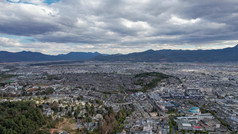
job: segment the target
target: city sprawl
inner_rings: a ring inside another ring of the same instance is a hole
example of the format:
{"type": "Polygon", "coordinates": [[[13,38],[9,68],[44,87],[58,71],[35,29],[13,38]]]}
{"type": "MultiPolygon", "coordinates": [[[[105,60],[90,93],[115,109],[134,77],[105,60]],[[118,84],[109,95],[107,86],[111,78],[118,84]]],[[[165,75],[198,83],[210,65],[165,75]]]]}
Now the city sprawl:
{"type": "Polygon", "coordinates": [[[139,62],[135,63],[127,62],[80,62],[64,63],[50,62],[48,63],[16,63],[0,64],[0,82],[1,104],[12,102],[32,102],[41,109],[44,116],[56,122],[53,126],[41,127],[52,133],[56,132],[61,133],[135,133],[141,134],[154,133],[168,134],[166,133],[234,133],[238,131],[238,64],[226,64],[174,63],[153,63],[139,62]]]}

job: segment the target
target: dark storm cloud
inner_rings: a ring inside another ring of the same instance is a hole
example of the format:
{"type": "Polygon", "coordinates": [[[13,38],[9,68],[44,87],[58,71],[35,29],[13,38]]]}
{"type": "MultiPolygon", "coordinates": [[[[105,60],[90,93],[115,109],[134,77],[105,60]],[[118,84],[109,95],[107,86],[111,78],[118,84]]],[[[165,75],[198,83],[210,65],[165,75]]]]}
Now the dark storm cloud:
{"type": "Polygon", "coordinates": [[[0,33],[8,34],[12,35],[29,36],[37,34],[43,34],[47,32],[56,31],[60,29],[56,26],[51,24],[35,22],[30,22],[20,21],[22,22],[17,21],[19,22],[15,22],[1,23],[0,26],[0,33]]]}
{"type": "Polygon", "coordinates": [[[60,35],[48,33],[47,35],[40,35],[36,37],[36,38],[42,42],[48,42],[65,43],[77,43],[94,44],[105,43],[114,42],[115,40],[109,38],[96,37],[98,35],[70,35],[66,34],[64,35],[60,35]]]}

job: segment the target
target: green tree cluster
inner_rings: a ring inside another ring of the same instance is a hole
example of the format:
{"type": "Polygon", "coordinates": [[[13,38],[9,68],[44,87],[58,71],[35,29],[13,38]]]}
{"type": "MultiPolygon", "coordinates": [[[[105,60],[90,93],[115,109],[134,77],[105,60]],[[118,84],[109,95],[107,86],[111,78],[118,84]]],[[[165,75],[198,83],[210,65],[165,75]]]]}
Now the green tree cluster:
{"type": "Polygon", "coordinates": [[[5,103],[0,103],[0,133],[3,134],[34,134],[41,133],[44,131],[39,129],[46,125],[44,124],[48,124],[47,120],[48,120],[42,113],[41,109],[37,107],[35,103],[33,102],[3,102],[5,103]]]}

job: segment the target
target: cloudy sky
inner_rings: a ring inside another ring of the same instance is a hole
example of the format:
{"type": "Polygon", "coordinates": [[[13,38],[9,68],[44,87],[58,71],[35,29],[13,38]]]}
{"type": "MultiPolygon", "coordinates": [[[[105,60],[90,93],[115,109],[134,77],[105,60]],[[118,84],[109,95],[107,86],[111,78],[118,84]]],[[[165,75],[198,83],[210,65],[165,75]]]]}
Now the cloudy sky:
{"type": "Polygon", "coordinates": [[[158,50],[161,49],[214,49],[228,47],[232,47],[238,43],[238,0],[0,0],[0,50],[15,52],[26,50],[27,51],[35,51],[50,54],[54,54],[67,53],[72,51],[89,52],[98,52],[110,54],[115,53],[126,53],[144,51],[150,49],[158,50]]]}

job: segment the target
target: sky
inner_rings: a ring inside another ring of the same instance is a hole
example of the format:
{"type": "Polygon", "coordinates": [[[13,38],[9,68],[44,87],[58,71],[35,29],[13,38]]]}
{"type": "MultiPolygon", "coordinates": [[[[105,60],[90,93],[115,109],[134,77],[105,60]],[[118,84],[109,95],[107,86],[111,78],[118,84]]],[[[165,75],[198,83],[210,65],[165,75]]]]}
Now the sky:
{"type": "Polygon", "coordinates": [[[155,50],[166,49],[187,49],[191,50],[202,49],[217,49],[235,46],[238,42],[238,0],[0,0],[0,51],[9,51],[13,52],[26,51],[42,52],[42,53],[55,55],[58,54],[63,54],[71,52],[98,52],[108,54],[139,52],[151,49],[155,50]]]}

